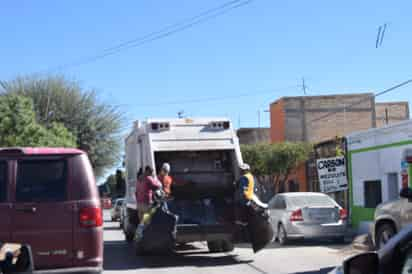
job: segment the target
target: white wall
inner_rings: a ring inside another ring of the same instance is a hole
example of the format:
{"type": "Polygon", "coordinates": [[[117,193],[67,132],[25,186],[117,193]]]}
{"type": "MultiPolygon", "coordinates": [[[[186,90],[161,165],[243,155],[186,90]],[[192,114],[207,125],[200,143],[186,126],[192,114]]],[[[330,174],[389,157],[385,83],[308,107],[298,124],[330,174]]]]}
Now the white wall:
{"type": "Polygon", "coordinates": [[[398,188],[401,189],[401,164],[403,155],[402,154],[405,149],[412,148],[412,145],[403,145],[405,146],[393,147],[372,151],[356,153],[352,154],[352,173],[353,199],[354,205],[364,207],[364,181],[375,180],[381,180],[382,190],[382,198],[383,202],[388,201],[388,187],[387,183],[389,173],[398,173],[398,188]]]}

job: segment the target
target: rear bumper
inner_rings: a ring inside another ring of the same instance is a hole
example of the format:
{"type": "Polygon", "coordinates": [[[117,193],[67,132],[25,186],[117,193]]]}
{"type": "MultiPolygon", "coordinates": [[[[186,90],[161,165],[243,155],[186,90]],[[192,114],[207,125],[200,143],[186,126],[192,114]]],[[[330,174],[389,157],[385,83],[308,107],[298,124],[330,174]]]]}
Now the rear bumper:
{"type": "Polygon", "coordinates": [[[208,226],[202,225],[177,225],[176,243],[185,243],[201,241],[227,240],[231,240],[233,237],[233,227],[229,226],[221,225],[206,225],[208,226]]]}
{"type": "Polygon", "coordinates": [[[36,270],[32,272],[29,273],[33,274],[64,274],[62,273],[69,274],[99,274],[103,272],[103,269],[100,267],[76,267],[74,268],[68,268],[54,269],[40,270],[36,270]]]}
{"type": "Polygon", "coordinates": [[[293,239],[298,239],[305,238],[303,239],[330,238],[341,237],[345,236],[347,227],[345,222],[337,222],[339,223],[325,224],[314,224],[294,223],[290,223],[286,229],[288,238],[293,239]]]}

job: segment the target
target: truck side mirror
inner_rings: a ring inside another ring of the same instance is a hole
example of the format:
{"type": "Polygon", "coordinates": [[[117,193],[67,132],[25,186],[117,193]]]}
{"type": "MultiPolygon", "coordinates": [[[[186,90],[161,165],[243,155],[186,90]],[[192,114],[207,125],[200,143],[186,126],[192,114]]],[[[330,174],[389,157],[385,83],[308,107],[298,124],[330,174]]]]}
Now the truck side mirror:
{"type": "Polygon", "coordinates": [[[409,200],[410,201],[412,201],[412,189],[408,187],[404,188],[400,191],[400,196],[401,198],[405,198],[409,200]]]}
{"type": "Polygon", "coordinates": [[[374,274],[378,273],[379,265],[379,259],[377,253],[373,252],[368,252],[360,254],[359,254],[352,257],[344,261],[343,266],[344,274],[374,274]]]}

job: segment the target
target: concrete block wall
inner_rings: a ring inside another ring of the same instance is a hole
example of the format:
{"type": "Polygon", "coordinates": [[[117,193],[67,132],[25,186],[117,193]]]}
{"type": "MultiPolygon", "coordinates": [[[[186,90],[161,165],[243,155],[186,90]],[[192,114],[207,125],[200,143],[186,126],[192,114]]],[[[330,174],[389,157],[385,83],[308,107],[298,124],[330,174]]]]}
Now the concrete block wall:
{"type": "Polygon", "coordinates": [[[341,136],[356,131],[375,127],[375,103],[373,94],[366,93],[364,94],[334,95],[322,96],[288,97],[282,98],[271,105],[271,137],[272,141],[301,141],[318,142],[330,139],[336,136],[341,136]]]}
{"type": "Polygon", "coordinates": [[[237,135],[239,139],[239,143],[242,144],[248,144],[265,143],[269,143],[270,141],[270,129],[268,128],[241,128],[237,130],[237,135]]]}
{"type": "Polygon", "coordinates": [[[388,103],[376,103],[375,107],[376,117],[376,121],[377,127],[382,127],[388,124],[392,124],[406,120],[409,120],[410,117],[409,106],[407,102],[392,102],[388,103]]]}

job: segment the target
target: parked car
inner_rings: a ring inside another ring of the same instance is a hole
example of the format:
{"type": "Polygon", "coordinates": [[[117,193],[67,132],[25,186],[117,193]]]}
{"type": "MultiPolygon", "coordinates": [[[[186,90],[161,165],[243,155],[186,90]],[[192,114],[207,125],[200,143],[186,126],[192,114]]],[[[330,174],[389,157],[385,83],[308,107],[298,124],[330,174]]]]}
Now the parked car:
{"type": "Polygon", "coordinates": [[[345,260],[342,265],[329,272],[329,274],[350,274],[354,273],[371,274],[381,273],[382,274],[397,274],[410,273],[412,268],[412,224],[403,229],[395,236],[390,239],[381,250],[373,252],[366,252],[355,255],[345,260]]]}
{"type": "Polygon", "coordinates": [[[122,207],[124,200],[123,198],[119,199],[116,199],[114,203],[114,205],[111,211],[111,219],[112,221],[116,221],[120,220],[121,207],[122,207]]]}
{"type": "Polygon", "coordinates": [[[404,227],[412,223],[412,188],[403,188],[400,193],[400,199],[380,204],[375,210],[374,221],[373,225],[371,229],[372,239],[374,244],[377,249],[379,249],[392,237],[399,231],[404,227]]]}
{"type": "Polygon", "coordinates": [[[112,202],[110,198],[105,197],[101,199],[101,204],[103,209],[111,209],[112,207],[112,202]]]}
{"type": "Polygon", "coordinates": [[[284,245],[290,240],[297,239],[320,238],[333,238],[344,242],[346,227],[347,211],[340,206],[331,198],[325,194],[321,193],[299,192],[286,193],[277,194],[270,200],[269,205],[271,221],[276,238],[280,244],[284,245]]]}
{"type": "Polygon", "coordinates": [[[103,222],[101,206],[92,168],[86,154],[81,150],[65,148],[1,148],[0,153],[0,239],[4,242],[21,242],[31,246],[36,270],[57,270],[52,273],[76,273],[80,272],[97,273],[102,273],[103,249],[103,222]]]}

